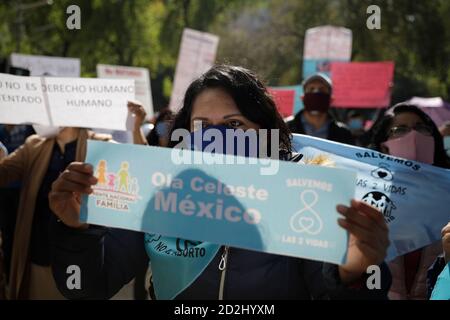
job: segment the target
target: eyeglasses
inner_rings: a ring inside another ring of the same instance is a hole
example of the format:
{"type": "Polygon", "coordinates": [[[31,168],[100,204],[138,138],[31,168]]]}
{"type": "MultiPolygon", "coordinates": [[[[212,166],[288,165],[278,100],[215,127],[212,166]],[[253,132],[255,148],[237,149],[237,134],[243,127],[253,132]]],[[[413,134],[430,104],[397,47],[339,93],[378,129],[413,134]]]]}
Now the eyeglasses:
{"type": "Polygon", "coordinates": [[[388,136],[392,138],[396,138],[401,137],[407,134],[413,130],[414,130],[424,135],[428,136],[432,136],[433,132],[432,128],[431,127],[421,123],[420,123],[413,127],[403,126],[392,127],[389,131],[388,136]]]}

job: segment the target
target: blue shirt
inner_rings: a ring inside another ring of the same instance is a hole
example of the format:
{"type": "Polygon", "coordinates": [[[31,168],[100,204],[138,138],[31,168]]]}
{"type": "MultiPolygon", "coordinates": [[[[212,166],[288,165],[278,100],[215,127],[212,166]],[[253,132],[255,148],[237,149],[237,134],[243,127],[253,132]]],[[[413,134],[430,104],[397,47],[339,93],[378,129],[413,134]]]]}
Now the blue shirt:
{"type": "Polygon", "coordinates": [[[6,125],[1,124],[0,127],[0,141],[4,144],[8,151],[8,153],[12,153],[14,151],[24,143],[28,136],[33,135],[34,131],[32,127],[28,125],[15,125],[9,132],[6,128],[6,125]]]}
{"type": "Polygon", "coordinates": [[[329,130],[330,121],[329,119],[318,129],[317,129],[308,122],[305,118],[303,114],[301,116],[301,121],[306,134],[312,136],[319,138],[327,139],[329,130]]]}

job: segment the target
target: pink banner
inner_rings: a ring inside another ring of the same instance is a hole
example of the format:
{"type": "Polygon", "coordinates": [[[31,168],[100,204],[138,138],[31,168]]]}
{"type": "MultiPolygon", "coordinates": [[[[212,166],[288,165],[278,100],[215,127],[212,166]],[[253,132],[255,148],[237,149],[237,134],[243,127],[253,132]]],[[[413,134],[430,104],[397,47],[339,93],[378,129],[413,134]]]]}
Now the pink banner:
{"type": "Polygon", "coordinates": [[[293,114],[294,104],[295,94],[295,90],[284,90],[268,88],[269,93],[273,96],[275,102],[278,110],[283,117],[287,117],[292,115],[293,114]]]}
{"type": "Polygon", "coordinates": [[[331,64],[331,75],[333,83],[333,97],[332,106],[337,107],[366,108],[382,108],[390,105],[391,97],[391,89],[393,80],[394,66],[394,62],[354,62],[346,63],[336,62],[331,64]]]}

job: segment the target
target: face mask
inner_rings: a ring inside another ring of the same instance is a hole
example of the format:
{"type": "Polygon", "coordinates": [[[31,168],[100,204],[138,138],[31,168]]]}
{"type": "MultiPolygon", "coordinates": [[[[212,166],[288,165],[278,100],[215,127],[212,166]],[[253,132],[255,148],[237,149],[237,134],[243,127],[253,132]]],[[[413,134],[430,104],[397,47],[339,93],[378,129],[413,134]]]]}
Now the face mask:
{"type": "Polygon", "coordinates": [[[306,111],[310,112],[314,111],[318,112],[325,113],[327,112],[330,106],[331,98],[330,94],[323,93],[319,92],[314,92],[312,93],[305,93],[303,99],[304,107],[306,111]]]}
{"type": "Polygon", "coordinates": [[[239,130],[223,125],[216,126],[209,126],[205,128],[197,130],[191,133],[190,138],[192,150],[204,151],[214,153],[228,154],[247,157],[258,157],[259,147],[259,141],[257,131],[251,131],[246,135],[243,130],[239,130]],[[251,139],[245,136],[255,137],[251,139]]]}
{"type": "Polygon", "coordinates": [[[155,128],[156,132],[159,137],[163,137],[163,138],[167,136],[168,134],[168,123],[162,121],[158,123],[155,128]]]}
{"type": "Polygon", "coordinates": [[[395,156],[411,160],[415,160],[423,163],[432,164],[434,160],[434,138],[431,136],[427,136],[418,132],[412,129],[409,133],[402,137],[386,141],[382,145],[389,149],[389,154],[395,156]]]}
{"type": "Polygon", "coordinates": [[[363,121],[359,119],[351,119],[348,124],[349,128],[353,130],[359,130],[363,128],[363,121]]]}
{"type": "Polygon", "coordinates": [[[444,149],[445,149],[448,156],[450,156],[450,136],[445,136],[444,139],[444,149]]]}
{"type": "Polygon", "coordinates": [[[57,136],[63,129],[64,128],[51,126],[37,125],[33,125],[33,129],[35,130],[36,134],[44,138],[52,138],[57,136]]]}

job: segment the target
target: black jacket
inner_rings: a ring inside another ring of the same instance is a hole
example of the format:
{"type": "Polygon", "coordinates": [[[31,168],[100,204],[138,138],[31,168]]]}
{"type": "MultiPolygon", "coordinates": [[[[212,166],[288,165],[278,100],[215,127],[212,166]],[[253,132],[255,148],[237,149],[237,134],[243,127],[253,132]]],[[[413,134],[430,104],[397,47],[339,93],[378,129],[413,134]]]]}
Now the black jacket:
{"type": "MultiPolygon", "coordinates": [[[[55,220],[51,223],[52,243],[52,271],[58,287],[64,296],[71,299],[106,299],[111,297],[135,277],[136,273],[149,263],[144,246],[144,233],[92,226],[83,231],[70,228],[55,220]],[[81,271],[81,289],[69,289],[66,284],[71,274],[67,272],[69,265],[78,265],[81,271]]],[[[302,259],[256,252],[234,248],[230,248],[227,261],[227,268],[223,293],[224,299],[386,299],[391,282],[391,275],[385,263],[381,264],[381,290],[368,290],[363,280],[361,288],[350,289],[341,284],[336,265],[302,259]]],[[[217,300],[219,296],[221,272],[218,267],[223,248],[192,285],[178,295],[176,299],[206,299],[217,300]]]]}
{"type": "MultiPolygon", "coordinates": [[[[329,116],[331,120],[328,131],[328,135],[327,139],[332,141],[354,145],[355,143],[354,137],[352,135],[350,130],[343,123],[336,121],[330,114],[329,116]]],[[[305,130],[303,126],[301,118],[304,111],[300,111],[302,112],[297,113],[295,117],[290,121],[287,124],[292,133],[305,134],[305,130]]]]}

